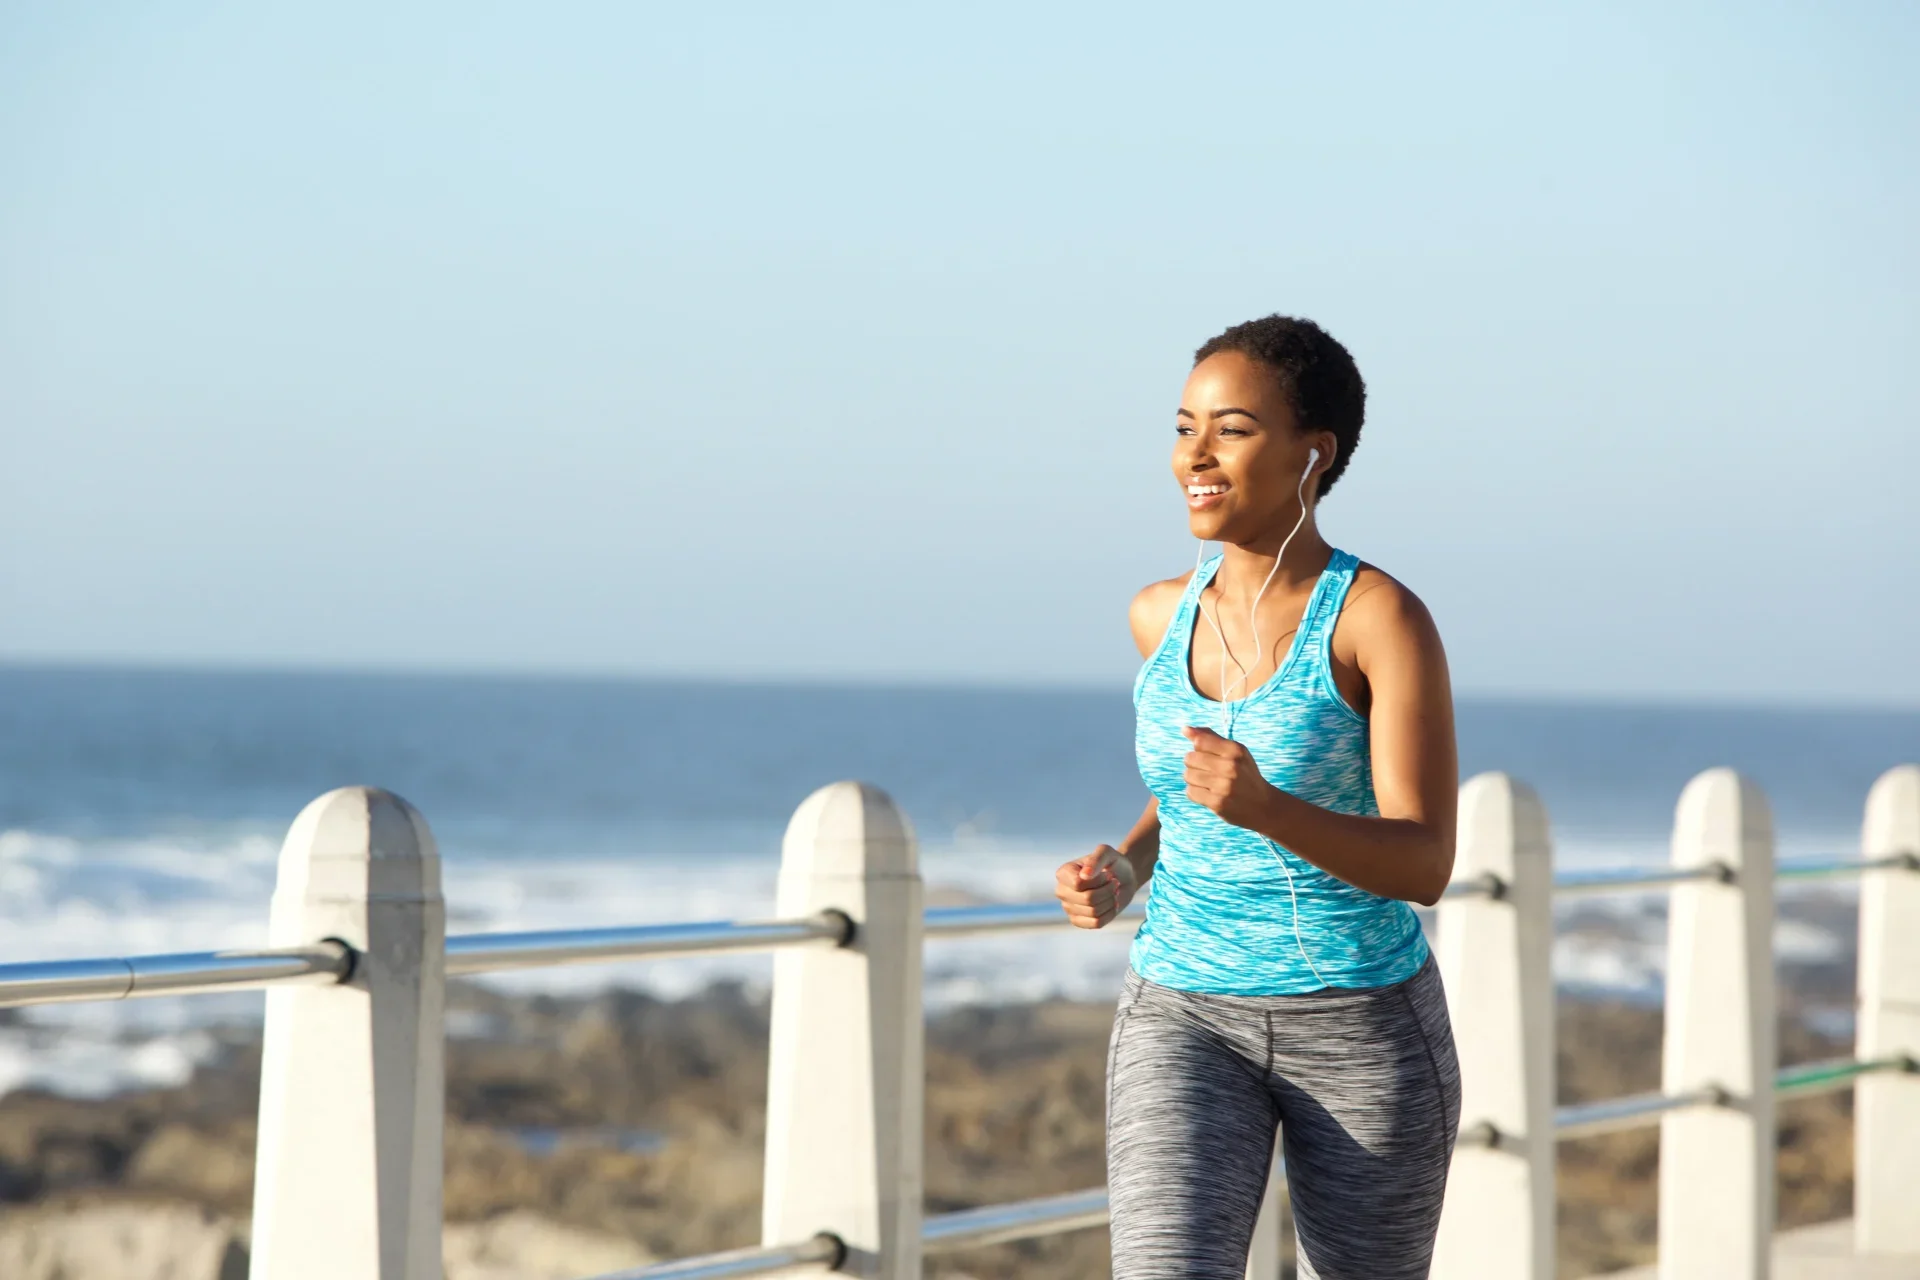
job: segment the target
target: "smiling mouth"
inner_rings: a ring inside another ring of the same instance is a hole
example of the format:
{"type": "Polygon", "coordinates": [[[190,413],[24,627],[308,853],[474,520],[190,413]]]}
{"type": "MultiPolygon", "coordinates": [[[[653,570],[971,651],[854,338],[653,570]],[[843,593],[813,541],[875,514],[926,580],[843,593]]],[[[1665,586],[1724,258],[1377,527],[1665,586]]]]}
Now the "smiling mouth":
{"type": "Polygon", "coordinates": [[[1229,487],[1225,484],[1209,485],[1201,485],[1189,484],[1185,487],[1189,498],[1194,498],[1219,495],[1225,493],[1229,487]]]}

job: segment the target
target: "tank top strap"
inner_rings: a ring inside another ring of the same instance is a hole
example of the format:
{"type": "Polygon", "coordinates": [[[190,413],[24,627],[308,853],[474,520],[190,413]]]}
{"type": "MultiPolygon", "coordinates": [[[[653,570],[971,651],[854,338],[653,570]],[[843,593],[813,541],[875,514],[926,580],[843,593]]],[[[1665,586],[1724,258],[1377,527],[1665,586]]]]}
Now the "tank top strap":
{"type": "Polygon", "coordinates": [[[1223,554],[1217,554],[1199,565],[1190,578],[1163,638],[1161,650],[1178,656],[1184,669],[1193,631],[1198,622],[1197,614],[1200,597],[1219,570],[1224,558],[1223,554]]]}
{"type": "Polygon", "coordinates": [[[1303,622],[1299,653],[1317,667],[1324,666],[1328,661],[1330,640],[1360,562],[1356,556],[1341,550],[1335,549],[1317,584],[1310,604],[1307,618],[1303,622]]]}
{"type": "Polygon", "coordinates": [[[1223,556],[1218,555],[1202,563],[1191,576],[1164,630],[1158,646],[1140,667],[1134,683],[1134,699],[1137,707],[1150,681],[1169,682],[1183,690],[1189,688],[1186,665],[1199,595],[1217,572],[1223,556]]]}
{"type": "Polygon", "coordinates": [[[1191,576],[1176,613],[1177,618],[1188,617],[1197,606],[1200,597],[1219,570],[1224,558],[1223,553],[1219,553],[1203,562],[1191,576]]]}

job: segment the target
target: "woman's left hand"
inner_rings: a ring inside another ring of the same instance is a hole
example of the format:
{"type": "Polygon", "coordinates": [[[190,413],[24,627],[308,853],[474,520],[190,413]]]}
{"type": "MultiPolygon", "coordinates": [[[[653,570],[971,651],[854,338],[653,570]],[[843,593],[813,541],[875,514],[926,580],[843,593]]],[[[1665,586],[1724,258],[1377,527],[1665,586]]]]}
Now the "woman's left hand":
{"type": "Polygon", "coordinates": [[[1271,812],[1278,790],[1266,780],[1245,745],[1202,727],[1188,727],[1182,730],[1194,746],[1185,759],[1186,796],[1207,808],[1232,825],[1253,830],[1262,817],[1271,812]]]}

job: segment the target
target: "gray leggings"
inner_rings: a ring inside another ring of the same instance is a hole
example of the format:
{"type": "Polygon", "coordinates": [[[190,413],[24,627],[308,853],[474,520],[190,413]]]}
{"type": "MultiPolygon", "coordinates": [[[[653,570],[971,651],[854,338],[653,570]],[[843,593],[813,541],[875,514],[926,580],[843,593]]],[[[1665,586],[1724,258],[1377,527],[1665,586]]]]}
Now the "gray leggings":
{"type": "Polygon", "coordinates": [[[1301,1280],[1413,1280],[1427,1275],[1460,1113],[1458,1068],[1440,977],[1431,957],[1417,974],[1398,985],[1366,990],[1334,989],[1298,996],[1245,997],[1193,994],[1155,985],[1130,972],[1117,1010],[1108,1062],[1108,1159],[1114,1280],[1242,1280],[1279,1128],[1288,1179],[1301,1280]]]}

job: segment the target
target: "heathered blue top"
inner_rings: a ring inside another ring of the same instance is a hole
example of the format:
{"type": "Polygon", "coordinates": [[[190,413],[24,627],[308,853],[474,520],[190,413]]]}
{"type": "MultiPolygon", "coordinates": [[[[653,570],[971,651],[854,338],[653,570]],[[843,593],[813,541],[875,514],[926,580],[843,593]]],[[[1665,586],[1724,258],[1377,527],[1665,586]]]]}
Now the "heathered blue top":
{"type": "Polygon", "coordinates": [[[1329,641],[1359,560],[1337,549],[1316,584],[1289,651],[1271,680],[1243,698],[1223,704],[1201,696],[1189,675],[1198,596],[1219,569],[1221,557],[1212,557],[1194,574],[1159,646],[1143,665],[1135,684],[1137,762],[1145,784],[1159,802],[1160,849],[1143,924],[1132,947],[1131,966],[1148,981],[1190,992],[1237,995],[1291,995],[1330,987],[1371,988],[1404,981],[1418,970],[1429,952],[1411,905],[1349,885],[1254,832],[1231,825],[1185,795],[1184,760],[1191,748],[1181,729],[1195,724],[1222,732],[1247,746],[1264,777],[1278,788],[1335,813],[1376,816],[1367,721],[1349,708],[1332,678],[1329,641]]]}

